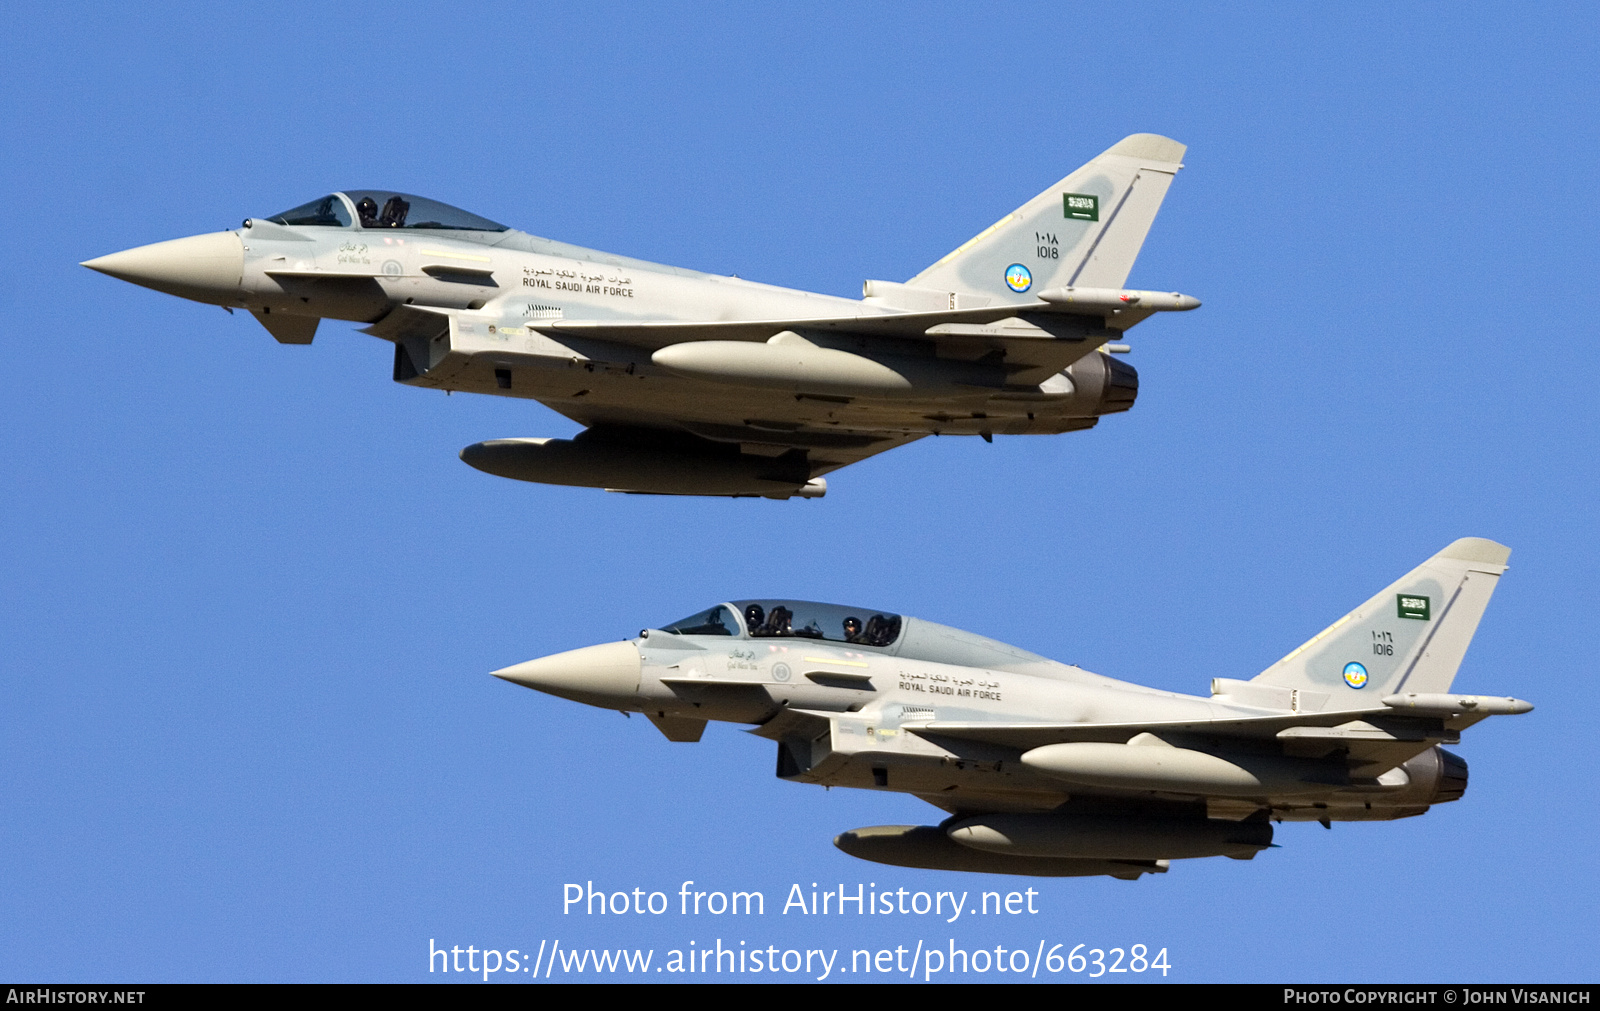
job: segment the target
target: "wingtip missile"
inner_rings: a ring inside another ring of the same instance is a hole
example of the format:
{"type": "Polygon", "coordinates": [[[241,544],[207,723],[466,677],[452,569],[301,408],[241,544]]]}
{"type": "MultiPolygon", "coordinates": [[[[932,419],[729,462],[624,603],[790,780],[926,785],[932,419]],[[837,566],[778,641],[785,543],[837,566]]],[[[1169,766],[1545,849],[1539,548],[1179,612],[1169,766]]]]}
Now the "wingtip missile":
{"type": "Polygon", "coordinates": [[[1517,715],[1532,711],[1534,706],[1526,701],[1509,697],[1490,697],[1449,693],[1406,693],[1386,696],[1381,700],[1385,705],[1395,709],[1454,715],[1463,714],[1496,715],[1517,715]]]}
{"type": "Polygon", "coordinates": [[[1044,290],[1037,295],[1040,300],[1066,311],[1098,312],[1125,309],[1137,309],[1149,311],[1188,311],[1199,307],[1203,303],[1195,297],[1176,292],[1163,292],[1139,290],[1080,287],[1067,286],[1044,290]]]}

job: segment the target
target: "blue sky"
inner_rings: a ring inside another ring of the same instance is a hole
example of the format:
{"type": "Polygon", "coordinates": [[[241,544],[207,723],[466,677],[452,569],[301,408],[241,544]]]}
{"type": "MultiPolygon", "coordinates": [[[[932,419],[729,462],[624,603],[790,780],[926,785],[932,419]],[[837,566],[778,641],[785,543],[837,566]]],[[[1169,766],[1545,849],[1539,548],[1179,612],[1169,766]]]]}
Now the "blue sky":
{"type": "Polygon", "coordinates": [[[1588,7],[1176,5],[722,7],[355,4],[252,7],[14,4],[0,14],[0,166],[12,252],[0,296],[12,380],[0,402],[0,805],[0,974],[47,981],[428,980],[428,940],[475,948],[757,946],[784,949],[1074,945],[1167,948],[1173,980],[1593,980],[1595,773],[1587,687],[1597,629],[1595,225],[1595,14],[1588,7]],[[343,187],[388,187],[427,195],[553,239],[800,288],[855,296],[864,277],[903,280],[1127,133],[1164,132],[1191,148],[1129,283],[1199,295],[1201,311],[1148,321],[1133,333],[1140,402],[1093,431],[1056,437],[927,440],[836,474],[822,502],[640,498],[495,480],[458,462],[459,448],[490,437],[570,434],[573,424],[530,402],[442,395],[392,384],[386,344],[330,323],[310,348],[277,346],[253,321],[97,276],[77,261],[147,242],[230,227],[343,187]],[[1536,712],[1475,727],[1457,750],[1473,769],[1465,800],[1388,825],[1289,825],[1256,861],[1188,861],[1138,883],[951,876],[860,863],[833,849],[832,835],[863,824],[937,822],[940,812],[906,796],[815,789],[775,780],[771,744],[720,725],[696,745],[668,744],[649,724],[519,689],[485,673],[518,660],[636,633],[719,600],[764,595],[861,602],[967,628],[1117,677],[1203,695],[1212,676],[1249,677],[1452,539],[1491,536],[1516,552],[1456,686],[1533,700],[1536,712]],[[944,922],[778,914],[792,883],[921,890],[1038,888],[1040,914],[944,922]],[[563,884],[675,894],[683,881],[766,894],[763,918],[563,916],[563,884]]]}

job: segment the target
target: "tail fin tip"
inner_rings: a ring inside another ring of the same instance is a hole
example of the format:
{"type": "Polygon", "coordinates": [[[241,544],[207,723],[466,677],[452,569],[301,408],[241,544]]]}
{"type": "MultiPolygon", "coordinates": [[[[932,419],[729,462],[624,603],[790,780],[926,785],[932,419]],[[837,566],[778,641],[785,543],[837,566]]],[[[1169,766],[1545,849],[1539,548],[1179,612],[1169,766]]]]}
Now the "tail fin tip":
{"type": "Polygon", "coordinates": [[[1464,537],[1453,542],[1440,552],[1440,557],[1499,566],[1506,566],[1511,552],[1511,548],[1488,539],[1475,537],[1464,537]]]}
{"type": "Polygon", "coordinates": [[[1109,148],[1104,154],[1130,157],[1145,160],[1180,164],[1187,149],[1186,145],[1165,136],[1149,133],[1140,133],[1128,136],[1109,148]]]}

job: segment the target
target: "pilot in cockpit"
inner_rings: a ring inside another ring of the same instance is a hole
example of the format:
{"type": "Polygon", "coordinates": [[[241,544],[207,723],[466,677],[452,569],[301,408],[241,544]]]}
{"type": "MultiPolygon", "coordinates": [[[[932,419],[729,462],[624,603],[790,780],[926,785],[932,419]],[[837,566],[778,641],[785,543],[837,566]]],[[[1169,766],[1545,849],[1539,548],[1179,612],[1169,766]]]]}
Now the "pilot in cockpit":
{"type": "Polygon", "coordinates": [[[843,622],[844,640],[849,643],[857,643],[861,642],[862,624],[859,618],[855,616],[847,616],[843,622]]]}
{"type": "Polygon", "coordinates": [[[372,228],[377,227],[378,204],[371,196],[363,196],[356,206],[361,228],[372,228]]]}
{"type": "Polygon", "coordinates": [[[793,613],[789,608],[778,605],[769,612],[762,634],[768,636],[790,636],[794,635],[792,627],[793,613]]]}
{"type": "Polygon", "coordinates": [[[760,634],[765,617],[765,612],[761,605],[756,603],[751,603],[744,609],[744,621],[749,634],[753,636],[760,634]]]}
{"type": "Polygon", "coordinates": [[[405,227],[407,216],[410,209],[410,203],[397,194],[390,197],[385,203],[379,215],[377,227],[398,228],[405,227]]]}
{"type": "Polygon", "coordinates": [[[882,615],[875,615],[867,621],[863,637],[864,641],[871,645],[884,645],[892,638],[888,630],[888,623],[882,615]]]}

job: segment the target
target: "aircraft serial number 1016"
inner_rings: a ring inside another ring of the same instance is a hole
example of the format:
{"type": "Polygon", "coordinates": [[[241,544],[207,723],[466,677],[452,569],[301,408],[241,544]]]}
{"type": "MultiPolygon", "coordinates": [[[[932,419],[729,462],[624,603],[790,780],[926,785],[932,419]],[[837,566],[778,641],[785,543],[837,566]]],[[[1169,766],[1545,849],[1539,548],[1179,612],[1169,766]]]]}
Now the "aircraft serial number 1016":
{"type": "Polygon", "coordinates": [[[751,732],[777,743],[777,776],[795,782],[911,793],[949,813],[939,826],[878,826],[842,833],[834,843],[856,857],[902,866],[1043,876],[1109,875],[1127,879],[1166,870],[1170,859],[1222,856],[1248,860],[1272,843],[1274,821],[1381,821],[1413,816],[1464,795],[1467,764],[1441,747],[1487,716],[1530,712],[1526,701],[1451,692],[1452,681],[1511,552],[1493,541],[1465,537],[1450,545],[1250,681],[1213,678],[1210,698],[1181,695],[1107,678],[966,632],[885,611],[788,600],[745,600],[722,604],[628,640],[543,657],[494,672],[505,680],[590,705],[643,713],[672,741],[698,741],[709,720],[756,724],[751,732]]]}

